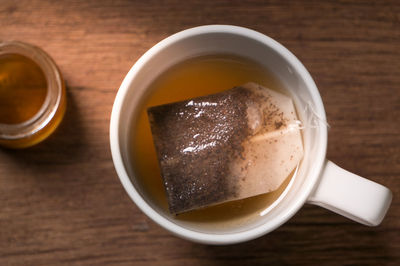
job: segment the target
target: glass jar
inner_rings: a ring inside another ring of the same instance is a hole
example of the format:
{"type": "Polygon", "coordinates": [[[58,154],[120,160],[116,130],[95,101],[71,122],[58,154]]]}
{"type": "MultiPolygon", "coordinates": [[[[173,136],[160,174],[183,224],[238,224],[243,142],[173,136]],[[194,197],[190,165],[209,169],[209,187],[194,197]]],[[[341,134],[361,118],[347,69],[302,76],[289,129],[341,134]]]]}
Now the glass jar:
{"type": "MultiPolygon", "coordinates": [[[[32,45],[15,41],[10,41],[6,42],[0,42],[0,58],[10,56],[21,56],[29,59],[35,63],[42,71],[45,78],[47,91],[44,97],[43,103],[36,113],[25,121],[19,121],[16,123],[6,123],[0,120],[0,145],[10,148],[25,148],[36,144],[47,138],[57,127],[61,121],[64,115],[66,107],[66,98],[65,85],[63,79],[59,70],[55,63],[50,56],[41,49],[32,45]]],[[[21,102],[19,108],[24,108],[24,102],[21,102]]],[[[7,89],[5,84],[1,89],[7,89]]],[[[25,97],[29,100],[29,95],[25,97]]],[[[3,113],[3,115],[12,115],[3,113]]],[[[12,108],[8,111],[12,112],[12,108]]],[[[2,97],[1,90],[0,97],[2,97]]]]}

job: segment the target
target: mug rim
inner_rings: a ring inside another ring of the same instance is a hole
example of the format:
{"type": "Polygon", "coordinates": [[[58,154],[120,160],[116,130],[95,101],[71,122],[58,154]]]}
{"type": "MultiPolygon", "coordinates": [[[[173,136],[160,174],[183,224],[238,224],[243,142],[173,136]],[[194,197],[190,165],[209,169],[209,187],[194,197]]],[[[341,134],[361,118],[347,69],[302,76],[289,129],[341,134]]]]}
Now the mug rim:
{"type": "Polygon", "coordinates": [[[303,79],[310,93],[315,104],[315,110],[321,118],[325,120],[325,112],[321,97],[314,81],[309,73],[302,63],[289,50],[279,43],[266,35],[250,29],[238,26],[228,25],[206,25],[187,29],[174,34],[162,40],[143,54],[131,68],[125,77],[117,93],[112,110],[110,124],[110,145],[113,162],[118,176],[125,190],[135,204],[150,218],[158,224],[179,237],[196,242],[208,244],[232,244],[247,241],[261,236],[277,228],[291,218],[304,204],[318,181],[325,160],[327,144],[327,127],[324,123],[319,123],[319,131],[320,141],[316,153],[316,157],[313,163],[313,167],[307,177],[308,183],[302,190],[291,205],[279,214],[280,219],[275,219],[245,231],[219,234],[215,233],[207,233],[195,231],[185,228],[176,224],[164,217],[151,207],[142,197],[133,185],[125,168],[121,154],[119,133],[120,113],[125,97],[130,87],[131,82],[142,67],[156,54],[179,40],[203,34],[216,33],[227,33],[237,35],[258,41],[267,46],[287,60],[300,75],[303,79]]]}

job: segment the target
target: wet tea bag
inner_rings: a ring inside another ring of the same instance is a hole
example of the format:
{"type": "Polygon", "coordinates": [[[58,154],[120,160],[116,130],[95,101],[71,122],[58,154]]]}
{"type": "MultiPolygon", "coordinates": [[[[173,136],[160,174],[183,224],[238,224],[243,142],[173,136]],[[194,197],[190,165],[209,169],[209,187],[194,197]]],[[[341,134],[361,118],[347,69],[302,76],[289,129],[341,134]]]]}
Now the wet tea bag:
{"type": "Polygon", "coordinates": [[[290,97],[263,87],[253,82],[223,92],[174,103],[148,108],[148,114],[159,163],[171,213],[176,214],[233,200],[237,200],[270,192],[276,190],[295,168],[303,156],[302,139],[294,106],[290,97]]]}

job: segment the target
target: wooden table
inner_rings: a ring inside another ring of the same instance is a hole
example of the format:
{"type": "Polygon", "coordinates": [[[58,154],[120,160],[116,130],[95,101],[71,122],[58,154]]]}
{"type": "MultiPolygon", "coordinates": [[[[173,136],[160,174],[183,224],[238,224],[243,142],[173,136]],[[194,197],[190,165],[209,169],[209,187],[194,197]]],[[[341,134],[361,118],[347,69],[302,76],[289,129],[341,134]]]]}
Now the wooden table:
{"type": "Polygon", "coordinates": [[[296,1],[292,3],[288,1],[191,1],[40,1],[36,0],[20,1],[0,0],[0,39],[25,41],[40,46],[54,58],[63,73],[68,86],[68,107],[64,121],[54,135],[38,146],[24,150],[12,150],[0,149],[0,265],[262,265],[297,264],[320,265],[400,265],[400,1],[296,1]],[[180,30],[203,24],[231,24],[249,27],[272,37],[290,49],[306,66],[316,81],[324,101],[330,126],[328,157],[343,167],[388,187],[394,192],[394,199],[386,218],[380,226],[372,228],[363,226],[318,207],[306,206],[286,224],[271,234],[243,244],[228,246],[210,246],[191,243],[173,236],[147,218],[131,201],[123,189],[113,167],[108,140],[110,112],[120,83],[132,65],[143,53],[160,40],[180,30]]]}

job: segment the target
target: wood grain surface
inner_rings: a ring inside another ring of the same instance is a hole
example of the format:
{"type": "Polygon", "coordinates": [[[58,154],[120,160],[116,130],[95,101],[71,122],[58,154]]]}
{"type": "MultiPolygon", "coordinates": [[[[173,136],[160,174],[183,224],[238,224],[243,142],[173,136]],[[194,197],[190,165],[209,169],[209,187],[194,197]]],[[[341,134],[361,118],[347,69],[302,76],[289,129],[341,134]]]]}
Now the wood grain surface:
{"type": "Polygon", "coordinates": [[[45,142],[33,148],[22,150],[0,149],[0,265],[295,265],[400,265],[400,1],[392,1],[123,1],[92,0],[82,1],[23,0],[18,1],[0,0],[0,40],[19,40],[40,46],[54,58],[64,75],[68,88],[68,105],[65,118],[58,130],[45,142]],[[119,86],[128,70],[143,53],[160,40],[180,30],[204,24],[233,24],[255,29],[279,41],[294,53],[306,66],[314,78],[323,98],[330,126],[328,158],[346,169],[389,187],[394,192],[394,200],[383,223],[377,227],[367,227],[315,206],[306,206],[287,223],[268,235],[246,243],[228,246],[211,246],[196,244],[175,237],[148,219],[131,201],[123,189],[113,167],[108,140],[110,112],[119,86]]]}

